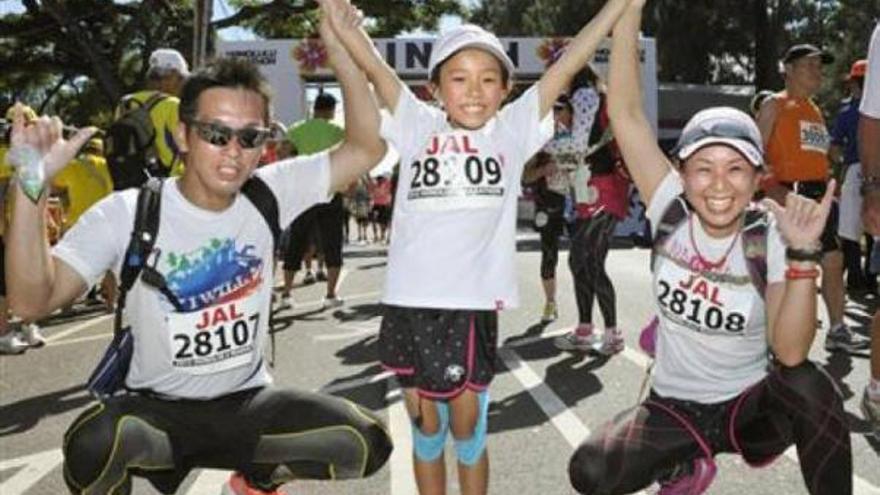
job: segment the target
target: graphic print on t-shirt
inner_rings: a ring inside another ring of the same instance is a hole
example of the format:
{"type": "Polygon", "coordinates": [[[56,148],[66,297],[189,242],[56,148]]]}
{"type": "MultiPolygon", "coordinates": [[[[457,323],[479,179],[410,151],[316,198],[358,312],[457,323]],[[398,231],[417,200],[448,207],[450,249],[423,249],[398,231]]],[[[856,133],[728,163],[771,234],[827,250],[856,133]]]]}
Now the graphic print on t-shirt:
{"type": "Polygon", "coordinates": [[[503,202],[506,185],[504,155],[495,151],[495,147],[480,134],[461,131],[450,131],[433,135],[424,150],[415,157],[407,173],[409,188],[406,198],[409,208],[418,211],[442,211],[460,209],[500,208],[503,202]]]}
{"type": "Polygon", "coordinates": [[[179,370],[196,375],[212,374],[245,365],[252,361],[256,350],[255,339],[260,322],[260,307],[259,288],[262,282],[263,260],[254,254],[255,247],[249,244],[237,249],[233,239],[212,239],[208,245],[187,253],[166,253],[163,261],[170,269],[166,275],[167,282],[182,304],[184,311],[170,313],[168,317],[172,355],[172,365],[179,370]]]}

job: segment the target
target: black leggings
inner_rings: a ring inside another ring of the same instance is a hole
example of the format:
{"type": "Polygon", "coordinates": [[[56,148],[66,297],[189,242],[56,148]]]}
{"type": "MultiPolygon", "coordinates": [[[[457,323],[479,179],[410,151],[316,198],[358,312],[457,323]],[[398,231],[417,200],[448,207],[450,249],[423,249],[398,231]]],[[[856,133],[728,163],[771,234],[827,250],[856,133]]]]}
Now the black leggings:
{"type": "Polygon", "coordinates": [[[651,397],[639,407],[617,417],[615,421],[593,435],[578,448],[570,461],[569,473],[572,486],[581,493],[596,494],[631,493],[667,476],[681,465],[704,455],[698,443],[685,427],[665,409],[671,409],[684,418],[699,432],[714,454],[723,452],[738,453],[752,466],[767,464],[781,454],[793,443],[796,447],[805,484],[810,494],[850,494],[852,487],[852,460],[848,425],[841,401],[830,378],[809,361],[794,368],[777,366],[767,377],[732,400],[719,404],[708,405],[659,397],[652,392],[651,397]]]}
{"type": "Polygon", "coordinates": [[[574,281],[575,294],[579,317],[579,323],[592,323],[593,300],[597,298],[606,328],[616,327],[616,299],[615,290],[605,268],[605,264],[612,234],[617,222],[616,217],[606,212],[602,212],[589,218],[576,220],[569,256],[569,265],[574,281]]]}
{"type": "Polygon", "coordinates": [[[269,491],[291,479],[343,479],[369,476],[385,463],[392,449],[392,443],[382,423],[370,412],[345,399],[301,391],[268,387],[235,393],[213,400],[167,400],[145,395],[120,396],[90,407],[73,422],[64,437],[64,479],[73,494],[128,494],[131,490],[131,475],[144,476],[161,493],[174,493],[192,468],[230,469],[242,472],[249,484],[269,491]]]}
{"type": "Polygon", "coordinates": [[[540,228],[541,263],[540,272],[542,280],[547,280],[555,278],[556,267],[558,263],[559,240],[562,234],[565,221],[561,213],[557,214],[549,214],[547,224],[540,228]]]}

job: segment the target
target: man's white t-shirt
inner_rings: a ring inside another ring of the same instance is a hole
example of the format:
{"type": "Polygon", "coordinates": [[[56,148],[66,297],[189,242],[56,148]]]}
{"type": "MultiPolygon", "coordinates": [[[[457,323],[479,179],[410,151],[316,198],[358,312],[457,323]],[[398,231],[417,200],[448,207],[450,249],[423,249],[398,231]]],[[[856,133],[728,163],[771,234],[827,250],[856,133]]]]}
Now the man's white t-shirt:
{"type": "Polygon", "coordinates": [[[878,23],[872,35],[869,47],[868,60],[868,67],[864,84],[860,106],[860,113],[869,117],[876,119],[880,119],[880,23],[878,23]]]}
{"type": "Polygon", "coordinates": [[[390,305],[456,309],[500,309],[518,306],[518,293],[514,267],[516,214],[522,169],[525,163],[554,134],[551,115],[540,118],[537,86],[533,86],[514,102],[506,106],[479,130],[466,130],[452,127],[443,111],[420,101],[408,90],[402,90],[394,114],[383,120],[382,134],[400,152],[401,164],[392,222],[392,237],[383,302],[390,305]]]}
{"type": "MultiPolygon", "coordinates": [[[[205,210],[190,203],[180,192],[178,179],[166,179],[162,190],[159,229],[153,253],[146,262],[156,266],[183,307],[178,313],[169,300],[156,289],[148,286],[139,277],[128,294],[124,321],[132,328],[134,351],[126,383],[130,389],[147,389],[172,397],[208,399],[240,390],[268,384],[272,380],[261,357],[269,322],[274,263],[271,231],[256,207],[242,194],[238,195],[231,206],[220,212],[205,210]]],[[[52,254],[73,268],[90,287],[110,268],[118,275],[133,227],[137,195],[136,188],[109,195],[85,213],[54,249],[52,254]]],[[[279,162],[256,171],[274,193],[278,203],[280,225],[287,225],[300,213],[316,203],[328,200],[329,178],[328,152],[279,162]]]]}
{"type": "MultiPolygon", "coordinates": [[[[652,387],[661,396],[712,404],[731,399],[766,375],[768,360],[765,302],[750,279],[741,241],[735,234],[724,238],[713,238],[707,234],[694,214],[671,234],[660,248],[653,275],[655,303],[660,320],[652,387]],[[733,249],[723,265],[709,273],[703,273],[692,268],[699,255],[710,262],[722,259],[734,241],[733,249]],[[689,233],[689,221],[693,221],[693,236],[700,253],[695,252],[689,233]]],[[[678,173],[670,172],[661,183],[651,201],[646,214],[652,225],[657,226],[667,208],[684,190],[678,173]]],[[[784,282],[785,248],[775,223],[771,219],[767,237],[767,283],[784,282]]]]}

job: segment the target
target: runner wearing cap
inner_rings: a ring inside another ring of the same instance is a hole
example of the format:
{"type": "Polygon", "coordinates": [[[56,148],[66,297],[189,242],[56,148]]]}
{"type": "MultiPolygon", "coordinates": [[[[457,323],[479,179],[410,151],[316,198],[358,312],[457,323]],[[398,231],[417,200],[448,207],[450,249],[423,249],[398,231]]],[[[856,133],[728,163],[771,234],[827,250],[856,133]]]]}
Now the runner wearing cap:
{"type": "Polygon", "coordinates": [[[847,419],[831,379],[806,358],[815,334],[818,241],[831,206],[833,182],[819,203],[789,192],[785,207],[767,199],[768,212],[752,210],[767,222],[765,239],[766,291],[762,295],[751,280],[743,244],[745,218],[764,166],[761,136],[751,117],[737,109],[720,107],[700,111],[685,125],[671,164],[658,146],[655,134],[644,113],[638,74],[637,43],[643,0],[636,0],[614,28],[609,85],[609,109],[615,136],[634,181],[646,203],[655,235],[668,210],[678,206],[686,217],[670,229],[655,251],[653,284],[660,321],[653,378],[649,398],[596,432],[575,451],[568,468],[572,484],[580,493],[629,494],[660,480],[662,494],[701,494],[709,487],[716,469],[713,459],[717,453],[737,453],[751,466],[769,462],[794,443],[808,492],[814,494],[848,494],[852,488],[852,462],[847,419]]]}
{"type": "Polygon", "coordinates": [[[176,49],[160,48],[152,52],[148,60],[148,67],[146,77],[146,89],[129,94],[122,98],[115,111],[117,119],[128,110],[144,104],[157,93],[159,99],[149,112],[155,132],[154,143],[154,153],[167,175],[181,175],[183,166],[175,136],[179,124],[178,109],[180,102],[178,96],[189,71],[186,60],[176,49]]]}
{"type": "Polygon", "coordinates": [[[771,90],[761,90],[756,92],[750,101],[750,111],[753,117],[757,117],[758,114],[763,103],[766,99],[774,94],[771,90]]]}
{"type": "Polygon", "coordinates": [[[572,39],[564,55],[547,70],[539,82],[514,101],[500,109],[512,88],[511,80],[515,67],[497,37],[475,25],[464,25],[445,32],[434,44],[429,61],[430,89],[443,108],[438,109],[418,100],[378,53],[360,25],[360,15],[347,0],[321,0],[341,40],[368,77],[392,116],[383,122],[383,135],[401,154],[400,175],[392,219],[392,234],[383,302],[386,306],[380,333],[380,358],[385,366],[395,370],[405,390],[405,402],[412,420],[416,480],[422,493],[444,493],[446,484],[443,451],[449,431],[454,439],[462,494],[482,494],[488,491],[487,418],[489,402],[486,390],[493,377],[497,342],[497,310],[518,306],[515,255],[516,206],[524,163],[552,136],[551,107],[579,70],[586,64],[630,0],[609,0],[593,20],[572,39]]]}
{"type": "MultiPolygon", "coordinates": [[[[771,179],[765,179],[767,196],[783,204],[788,191],[792,190],[818,200],[824,194],[831,171],[828,155],[830,139],[823,116],[812,98],[820,89],[822,82],[822,67],[832,62],[834,57],[812,45],[802,44],[790,47],[781,60],[786,88],[764,102],[756,119],[763,138],[771,179]]],[[[829,316],[829,325],[824,347],[829,351],[851,351],[864,349],[868,342],[852,333],[843,320],[845,301],[843,278],[843,257],[837,235],[838,207],[835,201],[821,239],[823,256],[821,262],[822,268],[821,291],[829,316]]]]}
{"type": "MultiPolygon", "coordinates": [[[[876,292],[877,288],[876,275],[871,274],[869,268],[869,258],[865,256],[864,269],[862,265],[862,252],[861,241],[863,234],[863,228],[861,216],[861,205],[862,201],[860,189],[862,182],[858,153],[858,135],[859,108],[867,64],[867,60],[857,60],[852,65],[846,80],[849,95],[842,103],[831,129],[832,148],[831,155],[835,162],[842,162],[839,226],[838,233],[844,258],[847,290],[852,293],[876,292]]],[[[867,237],[867,250],[870,254],[873,245],[873,238],[867,237]]]]}

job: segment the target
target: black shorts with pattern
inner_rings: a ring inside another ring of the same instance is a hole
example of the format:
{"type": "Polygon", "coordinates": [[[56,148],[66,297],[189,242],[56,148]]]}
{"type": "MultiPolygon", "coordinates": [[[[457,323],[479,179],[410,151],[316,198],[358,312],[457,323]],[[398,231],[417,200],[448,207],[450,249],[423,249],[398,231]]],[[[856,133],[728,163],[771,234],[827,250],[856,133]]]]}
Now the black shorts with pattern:
{"type": "Polygon", "coordinates": [[[428,308],[417,308],[386,305],[379,334],[380,359],[383,365],[396,373],[402,386],[406,388],[417,388],[422,396],[440,399],[454,397],[466,389],[479,391],[485,389],[494,377],[498,329],[497,312],[493,310],[463,310],[428,308]]]}

